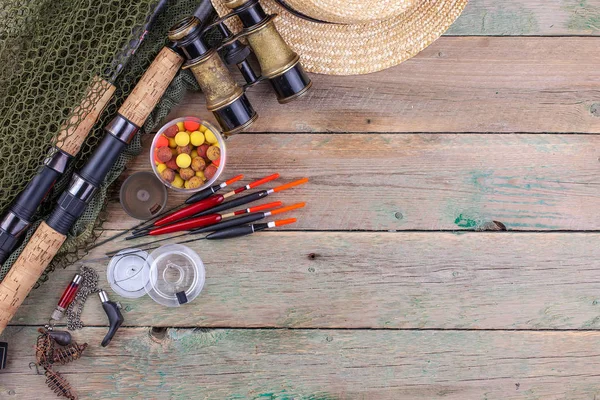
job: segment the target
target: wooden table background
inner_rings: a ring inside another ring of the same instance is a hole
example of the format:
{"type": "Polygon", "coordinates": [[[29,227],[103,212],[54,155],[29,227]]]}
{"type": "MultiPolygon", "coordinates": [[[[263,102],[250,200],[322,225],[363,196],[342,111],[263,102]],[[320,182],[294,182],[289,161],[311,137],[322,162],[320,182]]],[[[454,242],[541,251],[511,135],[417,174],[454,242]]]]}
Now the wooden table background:
{"type": "MultiPolygon", "coordinates": [[[[87,327],[74,336],[92,345],[84,358],[60,369],[83,397],[107,398],[318,399],[595,399],[600,393],[600,212],[600,0],[472,0],[462,16],[446,35],[409,62],[379,73],[355,77],[314,76],[314,89],[303,99],[280,107],[265,84],[249,94],[260,116],[252,131],[228,139],[230,156],[226,176],[244,172],[249,180],[277,171],[285,182],[308,175],[311,183],[276,197],[284,202],[307,201],[307,208],[295,213],[300,222],[278,232],[266,232],[235,241],[193,244],[207,265],[207,283],[200,297],[184,307],[172,309],[159,306],[146,296],[138,300],[121,299],[126,321],[107,349],[98,346],[106,331],[106,319],[98,301],[88,301],[83,319],[87,327]],[[492,221],[504,223],[509,232],[489,231],[500,226],[492,221]]],[[[63,289],[78,267],[52,273],[49,282],[31,295],[2,337],[11,343],[9,366],[0,376],[0,397],[10,399],[52,398],[43,380],[29,369],[37,327],[45,322],[63,289]]],[[[108,235],[137,223],[123,213],[115,196],[109,207],[108,235]]],[[[201,95],[192,95],[170,117],[198,114],[207,116],[201,95]]],[[[123,175],[149,169],[145,153],[123,175]]],[[[120,242],[94,251],[88,258],[124,244],[120,242]]],[[[104,288],[106,264],[96,263],[104,288]]],[[[171,195],[170,204],[177,204],[183,197],[171,195]]]]}

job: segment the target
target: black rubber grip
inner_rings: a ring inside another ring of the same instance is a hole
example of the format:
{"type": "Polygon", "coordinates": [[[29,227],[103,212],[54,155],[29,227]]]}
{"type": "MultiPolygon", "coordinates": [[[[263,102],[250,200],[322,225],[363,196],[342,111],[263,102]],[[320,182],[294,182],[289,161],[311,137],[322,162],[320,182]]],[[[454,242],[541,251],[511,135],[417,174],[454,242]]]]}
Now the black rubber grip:
{"type": "Polygon", "coordinates": [[[56,231],[64,235],[66,235],[75,222],[83,213],[87,205],[88,204],[68,192],[63,192],[59,200],[57,205],[49,217],[48,216],[47,224],[56,231]]]}
{"type": "Polygon", "coordinates": [[[37,209],[43,201],[47,194],[53,186],[60,175],[60,173],[47,166],[43,166],[39,172],[30,182],[16,200],[10,209],[12,211],[21,218],[25,220],[30,221],[37,209]]]}
{"type": "Polygon", "coordinates": [[[246,195],[236,199],[223,203],[212,208],[196,214],[195,213],[194,217],[206,215],[216,213],[246,204],[256,201],[268,196],[268,192],[265,190],[263,190],[258,192],[246,195]]]}
{"type": "Polygon", "coordinates": [[[3,264],[10,255],[19,242],[19,238],[14,236],[7,232],[2,230],[0,233],[0,265],[3,264]]]}
{"type": "Polygon", "coordinates": [[[264,218],[264,213],[254,213],[240,216],[236,218],[229,219],[225,221],[212,225],[200,228],[197,228],[189,232],[192,234],[211,232],[217,231],[241,225],[249,224],[257,221],[264,218]]]}

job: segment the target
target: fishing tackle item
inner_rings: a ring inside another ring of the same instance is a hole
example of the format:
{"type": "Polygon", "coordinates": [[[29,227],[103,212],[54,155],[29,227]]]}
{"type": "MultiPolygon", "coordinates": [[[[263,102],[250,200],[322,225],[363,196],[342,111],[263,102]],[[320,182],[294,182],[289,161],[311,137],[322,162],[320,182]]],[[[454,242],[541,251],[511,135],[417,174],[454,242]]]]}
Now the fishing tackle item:
{"type": "Polygon", "coordinates": [[[246,129],[259,117],[245,94],[244,90],[234,79],[225,65],[217,50],[209,47],[202,37],[203,32],[200,20],[192,16],[184,19],[173,26],[168,33],[168,38],[187,60],[183,67],[192,71],[206,98],[206,108],[213,113],[225,135],[236,133],[246,129]]]}
{"type": "Polygon", "coordinates": [[[156,302],[168,307],[177,307],[192,301],[200,294],[205,282],[205,270],[204,265],[198,254],[189,248],[178,244],[173,244],[160,247],[149,255],[146,261],[150,267],[142,271],[146,285],[146,292],[156,302]]]}
{"type": "MultiPolygon", "coordinates": [[[[104,77],[96,76],[92,81],[86,94],[79,105],[73,109],[71,119],[63,124],[57,138],[56,145],[52,148],[39,171],[16,199],[0,220],[0,264],[3,264],[20,242],[20,240],[31,224],[32,218],[58,179],[66,170],[71,159],[76,156],[95,123],[111,100],[116,89],[114,83],[129,60],[143,41],[156,18],[166,4],[166,0],[159,0],[144,23],[137,39],[127,41],[122,50],[117,53],[113,59],[111,68],[107,68],[107,72],[112,71],[109,76],[104,77]]],[[[131,31],[139,30],[134,27],[131,31]]]]}
{"type": "Polygon", "coordinates": [[[142,272],[145,268],[149,268],[147,263],[148,253],[141,250],[133,249],[134,251],[129,250],[126,254],[121,255],[117,253],[111,260],[107,269],[107,278],[112,290],[120,296],[128,298],[138,298],[143,296],[147,293],[145,291],[146,281],[143,280],[144,276],[142,272]]]}
{"type": "MultiPolygon", "coordinates": [[[[238,188],[223,195],[214,195],[184,207],[177,211],[161,218],[155,222],[152,226],[161,226],[173,223],[192,216],[199,216],[198,213],[202,211],[211,209],[217,205],[222,203],[225,199],[234,195],[261,185],[276,179],[280,176],[276,173],[253,182],[247,185],[238,188]]],[[[152,228],[134,231],[134,236],[145,230],[151,230],[152,228]]]]}
{"type": "Polygon", "coordinates": [[[61,396],[71,400],[77,400],[77,396],[73,389],[71,385],[59,372],[54,370],[50,368],[46,368],[44,374],[46,378],[46,384],[57,396],[61,397],[61,396]]]}
{"type": "Polygon", "coordinates": [[[283,191],[308,182],[308,178],[302,178],[302,179],[285,184],[274,188],[253,193],[215,206],[209,209],[194,214],[194,217],[197,217],[226,210],[256,201],[266,197],[271,194],[283,191]]]}
{"type": "Polygon", "coordinates": [[[48,331],[40,327],[37,331],[41,334],[37,336],[35,348],[36,352],[36,360],[35,364],[38,366],[50,366],[53,362],[53,356],[54,344],[51,337],[49,336],[48,331]]]}
{"type": "Polygon", "coordinates": [[[268,80],[272,87],[280,103],[287,103],[305,94],[312,87],[312,82],[300,63],[300,57],[292,50],[281,36],[274,23],[275,14],[267,14],[260,4],[258,0],[223,0],[224,4],[231,12],[208,26],[204,30],[208,30],[215,26],[221,26],[220,31],[226,35],[224,46],[241,38],[245,38],[256,57],[260,66],[261,76],[255,79],[258,81],[268,80]],[[242,24],[243,28],[241,32],[233,36],[228,36],[222,27],[224,22],[234,16],[238,17],[242,24]]]}
{"type": "Polygon", "coordinates": [[[70,186],[61,196],[56,207],[46,222],[42,222],[0,285],[0,333],[4,329],[59,249],[66,238],[66,234],[81,215],[118,157],[127,146],[156,105],[183,62],[182,56],[166,47],[161,50],[119,110],[117,115],[105,128],[107,133],[81,171],[73,174],[70,186]]]}
{"type": "Polygon", "coordinates": [[[8,343],[4,342],[0,342],[0,370],[4,369],[6,366],[7,359],[8,343]]]}
{"type": "Polygon", "coordinates": [[[109,344],[119,328],[123,324],[124,318],[120,310],[120,306],[116,303],[112,301],[110,301],[107,294],[104,290],[100,290],[98,294],[102,304],[102,306],[108,318],[109,322],[109,329],[107,333],[101,342],[101,346],[105,348],[109,344]]]}
{"type": "Polygon", "coordinates": [[[264,210],[281,206],[282,202],[278,201],[276,202],[268,203],[224,214],[211,214],[204,216],[189,219],[153,229],[143,234],[127,237],[126,240],[129,240],[149,235],[155,236],[183,231],[191,231],[197,229],[204,228],[211,229],[211,227],[221,222],[222,220],[227,219],[244,214],[253,213],[264,210]]]}
{"type": "Polygon", "coordinates": [[[82,356],[84,350],[87,348],[88,344],[86,343],[79,345],[76,343],[72,343],[65,346],[58,348],[54,349],[52,356],[53,363],[57,363],[63,365],[76,360],[82,356]]]}
{"type": "Polygon", "coordinates": [[[82,280],[79,291],[76,293],[75,297],[69,306],[66,311],[67,321],[67,328],[71,330],[83,329],[83,324],[80,319],[85,303],[89,295],[99,291],[98,285],[99,277],[97,272],[92,268],[83,265],[80,269],[80,275],[82,276],[82,280]]]}
{"type": "Polygon", "coordinates": [[[134,218],[142,220],[146,220],[160,213],[166,205],[167,199],[167,192],[166,188],[158,178],[150,172],[146,171],[142,171],[131,175],[123,183],[120,190],[120,201],[121,205],[127,214],[134,218]]]}
{"type": "Polygon", "coordinates": [[[134,231],[138,229],[143,229],[144,226],[158,218],[166,214],[184,206],[189,202],[191,198],[198,199],[190,202],[199,201],[236,182],[244,178],[244,176],[240,174],[218,185],[215,185],[200,192],[196,193],[186,200],[185,203],[171,208],[167,210],[163,211],[152,218],[124,231],[118,233],[108,238],[96,243],[87,249],[88,251],[105,244],[117,238],[122,236],[131,231],[134,231]]]}
{"type": "Polygon", "coordinates": [[[57,305],[51,316],[51,319],[58,321],[62,319],[66,310],[75,298],[76,295],[80,287],[83,278],[80,274],[76,274],[61,296],[57,305]]]}

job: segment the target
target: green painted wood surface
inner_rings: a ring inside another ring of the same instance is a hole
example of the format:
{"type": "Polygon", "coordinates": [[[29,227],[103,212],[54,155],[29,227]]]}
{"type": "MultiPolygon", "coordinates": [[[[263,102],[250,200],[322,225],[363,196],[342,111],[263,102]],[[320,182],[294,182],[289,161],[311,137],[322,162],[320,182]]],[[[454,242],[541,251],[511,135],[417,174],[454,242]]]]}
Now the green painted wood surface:
{"type": "MultiPolygon", "coordinates": [[[[306,209],[296,212],[300,222],[286,229],[335,230],[471,230],[484,228],[493,221],[499,221],[511,230],[592,230],[600,228],[600,215],[597,211],[600,203],[600,176],[598,172],[600,152],[600,135],[454,135],[336,134],[249,134],[233,136],[227,142],[228,155],[227,178],[243,172],[247,177],[245,182],[277,172],[282,174],[276,185],[306,176],[311,178],[308,184],[267,198],[264,202],[278,200],[291,204],[301,201],[309,202],[306,209]]],[[[103,226],[110,229],[120,229],[133,226],[139,222],[125,215],[115,196],[108,209],[112,218],[103,226]]],[[[132,172],[149,169],[149,157],[143,154],[133,162],[124,178],[132,172]]],[[[180,204],[186,196],[171,196],[170,205],[180,204]]],[[[149,136],[145,141],[147,148],[150,143],[149,136]]]]}
{"type": "MultiPolygon", "coordinates": [[[[248,95],[260,116],[250,129],[255,132],[452,132],[507,133],[520,132],[543,133],[595,133],[600,131],[600,76],[597,69],[600,64],[600,52],[596,51],[598,39],[591,37],[443,37],[414,58],[396,67],[377,73],[351,77],[313,75],[313,89],[305,96],[291,104],[284,106],[278,104],[270,86],[264,85],[251,89],[248,95]]],[[[212,119],[206,110],[203,96],[198,93],[187,97],[183,105],[172,112],[169,118],[190,115],[198,115],[212,119]]]]}
{"type": "MultiPolygon", "coordinates": [[[[206,266],[207,274],[206,286],[199,298],[184,307],[173,309],[159,306],[148,297],[132,300],[112,295],[122,303],[127,326],[277,327],[297,328],[480,329],[600,329],[600,298],[596,260],[600,258],[600,233],[471,233],[467,234],[425,233],[263,232],[250,237],[230,241],[189,243],[190,247],[199,253],[206,266]]],[[[59,289],[78,271],[76,266],[50,274],[50,280],[27,299],[12,324],[40,325],[46,322],[61,294],[59,289]]],[[[86,307],[83,317],[84,322],[91,325],[106,324],[106,319],[98,301],[91,301],[86,307]]],[[[101,286],[107,288],[104,262],[90,265],[102,272],[101,286]]],[[[112,249],[128,244],[118,242],[105,248],[112,249]]],[[[88,258],[97,258],[103,253],[97,249],[88,258]]]]}
{"type": "MultiPolygon", "coordinates": [[[[244,399],[267,400],[402,399],[509,399],[513,400],[562,399],[592,399],[600,394],[598,379],[600,332],[387,331],[222,329],[216,330],[171,329],[158,342],[151,339],[148,328],[123,328],[108,348],[102,349],[97,345],[105,333],[105,328],[88,328],[76,335],[92,344],[88,354],[74,364],[60,368],[84,398],[153,399],[244,399]]],[[[14,355],[0,382],[0,397],[9,399],[51,398],[43,385],[43,378],[34,376],[27,366],[32,359],[31,352],[23,351],[33,344],[36,336],[34,329],[10,327],[3,335],[15,344],[14,355]]]]}
{"type": "Polygon", "coordinates": [[[488,0],[470,0],[463,13],[447,32],[446,35],[455,35],[459,36],[470,35],[503,36],[533,36],[600,35],[600,0],[506,0],[502,1],[488,0]]]}

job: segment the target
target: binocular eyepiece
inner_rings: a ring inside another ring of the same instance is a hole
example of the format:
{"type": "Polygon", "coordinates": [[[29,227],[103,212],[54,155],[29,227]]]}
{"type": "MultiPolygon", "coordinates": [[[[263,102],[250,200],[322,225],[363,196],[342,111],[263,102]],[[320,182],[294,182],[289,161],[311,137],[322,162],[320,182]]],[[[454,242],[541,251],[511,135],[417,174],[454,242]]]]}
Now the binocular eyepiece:
{"type": "Polygon", "coordinates": [[[300,56],[290,49],[277,30],[273,21],[276,16],[267,14],[257,0],[225,0],[224,5],[233,11],[204,28],[200,20],[194,17],[188,17],[177,23],[169,32],[169,38],[184,56],[188,59],[183,68],[190,68],[206,96],[208,109],[212,111],[225,133],[234,133],[246,129],[258,116],[244,94],[246,88],[264,80],[269,81],[280,103],[287,103],[305,94],[313,84],[300,63],[300,56]],[[203,33],[216,26],[225,38],[219,48],[212,48],[203,40],[203,33]],[[236,64],[248,84],[243,87],[236,84],[225,64],[236,64]],[[243,24],[243,30],[234,36],[225,25],[224,21],[236,15],[243,24]],[[253,51],[261,70],[260,77],[255,73],[247,59],[253,51]],[[217,53],[221,48],[225,50],[225,63],[217,53]],[[240,37],[245,37],[250,48],[239,41],[240,37]]]}

